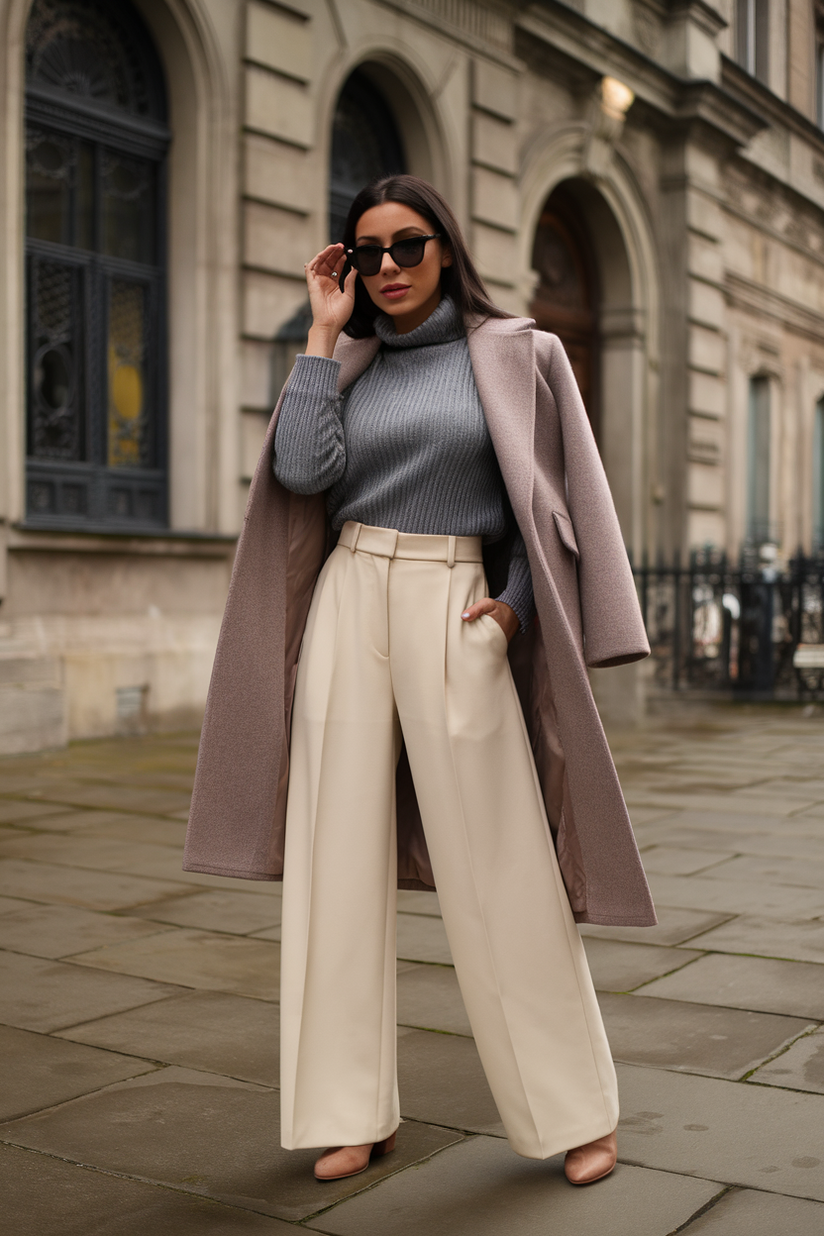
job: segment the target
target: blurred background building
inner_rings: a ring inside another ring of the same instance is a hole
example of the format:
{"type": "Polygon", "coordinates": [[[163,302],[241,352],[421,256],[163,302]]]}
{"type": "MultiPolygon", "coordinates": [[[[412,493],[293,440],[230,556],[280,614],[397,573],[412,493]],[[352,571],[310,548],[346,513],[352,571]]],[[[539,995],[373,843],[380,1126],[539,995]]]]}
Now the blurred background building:
{"type": "Polygon", "coordinates": [[[0,597],[0,751],[35,749],[78,737],[195,723],[200,716],[247,489],[275,397],[307,330],[303,263],[339,232],[351,196],[376,173],[404,170],[429,178],[452,201],[495,299],[561,336],[572,359],[609,475],[628,547],[636,560],[708,546],[736,555],[746,543],[781,557],[820,546],[824,537],[824,5],[818,0],[101,0],[0,0],[0,597]]]}

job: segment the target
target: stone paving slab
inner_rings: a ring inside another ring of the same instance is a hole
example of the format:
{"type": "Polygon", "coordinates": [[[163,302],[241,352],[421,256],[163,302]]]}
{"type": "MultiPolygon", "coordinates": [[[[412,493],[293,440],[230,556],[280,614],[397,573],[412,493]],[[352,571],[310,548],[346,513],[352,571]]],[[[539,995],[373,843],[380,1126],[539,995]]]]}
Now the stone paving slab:
{"type": "Polygon", "coordinates": [[[278,1219],[257,1214],[245,1208],[225,1206],[205,1198],[104,1173],[27,1150],[6,1146],[0,1148],[0,1194],[3,1198],[3,1217],[12,1236],[201,1236],[294,1236],[296,1227],[278,1219]]]}
{"type": "Polygon", "coordinates": [[[140,915],[158,922],[241,935],[259,933],[280,923],[281,913],[281,898],[274,896],[269,898],[231,891],[213,890],[193,892],[184,896],[154,903],[135,912],[140,915]]]}
{"type": "MultiPolygon", "coordinates": [[[[669,875],[690,875],[729,863],[731,855],[722,851],[677,848],[673,846],[657,845],[649,849],[645,847],[643,851],[643,860],[646,871],[650,873],[669,875]]],[[[680,843],[680,831],[677,835],[680,843]]]]}
{"type": "Polygon", "coordinates": [[[710,879],[720,877],[725,879],[761,883],[824,891],[824,860],[809,857],[797,858],[772,856],[738,855],[729,859],[722,868],[710,869],[705,874],[710,879]]]}
{"type": "Polygon", "coordinates": [[[471,1036],[472,1031],[463,1002],[455,971],[451,966],[431,965],[409,965],[403,971],[399,971],[397,982],[397,1019],[399,1025],[434,1030],[446,1033],[471,1036]]]}
{"type": "MultiPolygon", "coordinates": [[[[172,846],[182,854],[186,831],[186,824],[181,821],[160,817],[133,815],[124,815],[119,818],[104,818],[116,814],[99,812],[100,819],[87,819],[86,823],[74,825],[74,830],[81,836],[105,836],[129,842],[137,842],[172,846]]],[[[87,818],[86,813],[77,813],[82,818],[87,818]]]]}
{"type": "Polygon", "coordinates": [[[741,1077],[811,1028],[809,1020],[740,1010],[685,1003],[673,1000],[647,1000],[646,996],[599,993],[599,1001],[614,1059],[625,1062],[700,1074],[704,1076],[734,1079],[741,1077]]]}
{"type": "Polygon", "coordinates": [[[782,776],[765,780],[760,783],[758,787],[759,792],[769,796],[787,796],[807,799],[812,798],[820,803],[824,798],[824,779],[818,777],[802,776],[800,770],[792,777],[782,776]]]}
{"type": "Polygon", "coordinates": [[[690,944],[702,949],[730,953],[739,953],[819,963],[824,963],[824,924],[818,921],[780,919],[755,915],[743,915],[690,940],[690,944]]]}
{"type": "Polygon", "coordinates": [[[522,1236],[569,1236],[573,1233],[601,1233],[605,1236],[669,1236],[719,1191],[715,1183],[623,1166],[596,1188],[576,1189],[563,1178],[561,1156],[543,1163],[518,1158],[505,1142],[480,1136],[443,1151],[415,1171],[398,1174],[377,1188],[345,1202],[306,1224],[311,1230],[340,1236],[499,1236],[510,1232],[522,1236]]]}
{"type": "Polygon", "coordinates": [[[586,936],[584,941],[588,962],[596,990],[607,992],[627,992],[680,967],[702,956],[701,952],[685,949],[677,951],[652,944],[632,943],[586,936]]]}
{"type": "Polygon", "coordinates": [[[820,1201],[824,1200],[824,1157],[821,1153],[821,1102],[819,1096],[688,1075],[679,1072],[618,1065],[622,1115],[619,1124],[619,1152],[620,1160],[646,1167],[820,1201]]]}
{"type": "Polygon", "coordinates": [[[824,915],[824,891],[775,885],[765,881],[744,882],[727,879],[720,873],[714,879],[711,872],[701,876],[682,877],[650,874],[649,881],[656,904],[667,906],[696,908],[732,914],[747,914],[760,913],[780,917],[806,918],[813,919],[824,915]]]}
{"type": "Polygon", "coordinates": [[[398,1072],[401,1112],[404,1119],[423,1120],[440,1126],[503,1137],[505,1133],[480,1062],[474,1040],[459,1035],[400,1029],[398,1036],[398,1072]]]}
{"type": "Polygon", "coordinates": [[[803,818],[814,819],[820,821],[824,819],[824,804],[820,803],[816,804],[799,812],[796,818],[799,819],[803,818]]]}
{"type": "Polygon", "coordinates": [[[397,908],[399,912],[418,914],[440,917],[441,913],[437,893],[418,890],[406,890],[400,889],[397,894],[397,908]]]}
{"type": "Polygon", "coordinates": [[[173,830],[178,827],[177,822],[160,817],[115,811],[95,810],[77,810],[45,804],[30,804],[42,810],[56,810],[62,814],[50,814],[42,818],[18,821],[15,826],[20,830],[51,833],[77,831],[81,833],[99,831],[104,836],[108,828],[116,829],[118,825],[131,826],[136,830],[137,836],[127,835],[126,840],[157,840],[146,833],[158,827],[164,830],[173,830]]]}
{"type": "Polygon", "coordinates": [[[4,911],[0,908],[0,948],[41,957],[58,959],[85,950],[155,934],[164,929],[162,924],[147,922],[139,918],[118,916],[66,906],[52,906],[19,902],[17,908],[4,911]]]}
{"type": "Polygon", "coordinates": [[[643,997],[656,997],[794,1016],[824,1021],[824,966],[800,962],[776,960],[755,957],[715,954],[704,956],[693,965],[650,983],[643,988],[643,997]]]}
{"type": "Polygon", "coordinates": [[[176,880],[184,878],[180,868],[181,859],[177,848],[124,841],[117,838],[84,835],[76,833],[57,835],[42,832],[37,834],[18,834],[0,840],[0,859],[23,859],[102,871],[127,872],[134,875],[150,877],[170,871],[170,878],[176,880]]]}
{"type": "Polygon", "coordinates": [[[0,799],[0,823],[21,822],[31,823],[39,819],[41,820],[51,815],[60,815],[64,810],[61,806],[52,804],[22,800],[0,799]]]}
{"type": "Polygon", "coordinates": [[[397,957],[406,960],[451,965],[452,959],[445,930],[442,919],[415,914],[399,913],[397,917],[397,957]]]}
{"type": "Polygon", "coordinates": [[[99,1089],[113,1082],[124,1080],[153,1070],[155,1066],[150,1062],[74,1043],[62,1042],[54,1037],[0,1025],[0,1057],[3,1061],[3,1083],[0,1089],[0,1120],[8,1121],[66,1101],[99,1089]]]}
{"type": "Polygon", "coordinates": [[[666,821],[651,825],[649,830],[663,833],[667,829],[687,830],[692,829],[705,833],[754,835],[804,838],[820,838],[822,834],[821,825],[814,820],[797,814],[789,818],[780,814],[772,814],[768,811],[739,811],[736,806],[725,810],[695,810],[692,801],[686,801],[683,808],[666,821]]]}
{"type": "Polygon", "coordinates": [[[180,881],[147,879],[120,872],[100,872],[42,862],[9,859],[0,861],[0,894],[22,897],[41,902],[74,905],[101,910],[125,909],[185,892],[187,887],[180,881]]]}
{"type": "Polygon", "coordinates": [[[748,1190],[735,1190],[729,1192],[685,1229],[685,1236],[813,1236],[824,1231],[824,1207],[821,1203],[748,1190]]]}
{"type": "Polygon", "coordinates": [[[0,1140],[107,1170],[207,1195],[215,1200],[284,1219],[299,1220],[361,1190],[461,1139],[461,1134],[415,1122],[402,1124],[395,1153],[375,1160],[362,1175],[338,1181],[316,1182],[311,1171],[318,1150],[287,1152],[279,1147],[279,1097],[276,1091],[217,1076],[171,1067],[123,1084],[116,1085],[53,1110],[0,1126],[0,1140]]]}
{"type": "Polygon", "coordinates": [[[784,1053],[755,1071],[749,1080],[753,1083],[759,1083],[824,1095],[824,1029],[820,1028],[815,1032],[800,1039],[784,1053]]]}
{"type": "Polygon", "coordinates": [[[196,1070],[212,1072],[271,1087],[279,1085],[279,1023],[276,1007],[270,1002],[218,992],[198,991],[174,996],[137,1008],[77,1025],[57,1033],[60,1038],[196,1070]]]}
{"type": "Polygon", "coordinates": [[[189,808],[190,794],[117,783],[100,785],[71,782],[38,790],[29,796],[41,801],[61,803],[67,806],[107,808],[111,810],[133,809],[138,812],[163,815],[189,808]]]}
{"type": "Polygon", "coordinates": [[[811,796],[805,799],[786,796],[748,795],[739,792],[723,793],[695,793],[686,785],[682,793],[628,790],[626,797],[631,812],[639,806],[669,808],[673,810],[690,808],[709,813],[715,812],[739,816],[786,817],[816,805],[815,798],[811,796]]]}
{"type": "Polygon", "coordinates": [[[638,944],[678,945],[688,942],[727,921],[732,914],[686,908],[656,905],[658,925],[646,928],[581,924],[579,930],[584,938],[619,940],[638,944]]]}
{"type": "Polygon", "coordinates": [[[38,1031],[51,1032],[97,1017],[135,1007],[180,992],[178,987],[120,974],[107,974],[84,967],[7,952],[0,952],[0,1024],[38,1031]]]}
{"type": "Polygon", "coordinates": [[[704,830],[692,825],[683,825],[673,832],[671,826],[665,831],[663,826],[652,826],[638,835],[638,841],[645,860],[653,851],[653,847],[670,847],[676,838],[678,846],[685,850],[698,849],[724,853],[728,858],[740,854],[769,857],[810,859],[817,861],[824,861],[824,837],[789,836],[780,832],[773,833],[751,832],[724,832],[716,828],[704,830]]]}
{"type": "Polygon", "coordinates": [[[148,938],[77,954],[72,959],[77,965],[141,977],[180,986],[229,992],[271,1000],[278,1000],[280,972],[280,947],[270,942],[189,929],[170,928],[148,938]]]}

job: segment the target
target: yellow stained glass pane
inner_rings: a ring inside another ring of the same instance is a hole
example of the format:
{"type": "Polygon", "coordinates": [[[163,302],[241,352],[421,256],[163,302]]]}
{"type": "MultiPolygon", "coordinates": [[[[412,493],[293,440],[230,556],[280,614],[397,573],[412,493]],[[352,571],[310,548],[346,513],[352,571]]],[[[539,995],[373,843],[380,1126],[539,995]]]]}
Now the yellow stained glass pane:
{"type": "Polygon", "coordinates": [[[110,467],[136,467],[146,464],[145,353],[145,289],[143,285],[114,279],[111,284],[108,351],[108,462],[110,467]]]}

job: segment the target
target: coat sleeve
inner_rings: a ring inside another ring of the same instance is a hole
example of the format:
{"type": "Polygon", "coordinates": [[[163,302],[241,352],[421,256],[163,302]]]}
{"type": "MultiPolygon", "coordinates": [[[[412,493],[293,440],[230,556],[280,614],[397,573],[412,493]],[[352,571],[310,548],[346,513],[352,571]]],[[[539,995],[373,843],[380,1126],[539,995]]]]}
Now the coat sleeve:
{"type": "Polygon", "coordinates": [[[578,573],[586,662],[589,667],[604,667],[632,662],[646,657],[650,651],[630,564],[608,483],[591,427],[571,366],[558,337],[543,335],[550,349],[544,373],[557,407],[561,425],[567,486],[567,500],[579,552],[578,573]]]}

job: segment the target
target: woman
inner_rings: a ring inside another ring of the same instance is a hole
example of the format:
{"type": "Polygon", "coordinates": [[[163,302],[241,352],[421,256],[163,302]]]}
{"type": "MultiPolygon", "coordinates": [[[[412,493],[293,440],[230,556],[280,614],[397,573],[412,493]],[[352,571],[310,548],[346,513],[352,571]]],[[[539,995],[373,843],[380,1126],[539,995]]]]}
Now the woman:
{"type": "Polygon", "coordinates": [[[448,206],[432,187],[412,176],[394,176],[367,187],[352,204],[343,243],[326,247],[306,267],[314,324],[276,411],[252,489],[210,691],[187,840],[186,869],[284,881],[281,1012],[281,1136],[285,1148],[329,1147],[315,1165],[319,1180],[353,1175],[393,1147],[399,1116],[395,1062],[395,889],[436,887],[457,974],[481,1059],[511,1144],[521,1155],[544,1159],[564,1150],[569,1181],[586,1184],[611,1172],[616,1159],[617,1089],[609,1050],[575,920],[649,924],[655,917],[612,763],[590,694],[585,665],[629,662],[649,653],[625,552],[585,412],[559,342],[491,305],[448,206]]]}

